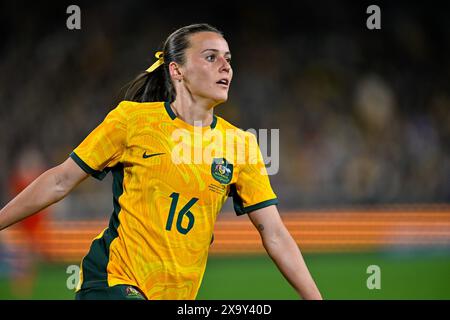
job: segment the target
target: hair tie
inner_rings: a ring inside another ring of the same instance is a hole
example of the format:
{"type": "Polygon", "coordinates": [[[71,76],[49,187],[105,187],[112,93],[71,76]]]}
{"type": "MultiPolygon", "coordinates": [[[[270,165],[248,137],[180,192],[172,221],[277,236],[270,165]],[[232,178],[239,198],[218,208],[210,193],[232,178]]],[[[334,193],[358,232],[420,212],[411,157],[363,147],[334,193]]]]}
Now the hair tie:
{"type": "Polygon", "coordinates": [[[161,51],[159,51],[155,53],[155,56],[158,60],[151,65],[146,71],[146,72],[150,73],[157,69],[157,68],[163,64],[164,64],[163,52],[161,51]]]}

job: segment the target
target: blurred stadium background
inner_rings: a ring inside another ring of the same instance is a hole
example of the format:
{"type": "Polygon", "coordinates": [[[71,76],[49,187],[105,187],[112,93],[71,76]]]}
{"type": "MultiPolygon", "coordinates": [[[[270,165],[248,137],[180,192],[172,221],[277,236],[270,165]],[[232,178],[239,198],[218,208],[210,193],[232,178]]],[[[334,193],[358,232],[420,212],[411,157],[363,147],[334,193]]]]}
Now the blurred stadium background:
{"type": "MultiPolygon", "coordinates": [[[[217,109],[217,114],[244,129],[280,128],[280,168],[270,179],[280,201],[279,209],[287,226],[297,241],[324,297],[330,299],[450,299],[450,27],[446,8],[405,1],[377,2],[382,11],[381,30],[370,31],[366,27],[368,3],[311,1],[288,1],[281,4],[242,2],[183,4],[147,1],[54,3],[9,1],[0,3],[0,196],[1,206],[42,171],[63,162],[71,152],[120,100],[119,92],[123,85],[152,62],[154,53],[168,34],[179,27],[190,23],[207,22],[223,30],[231,48],[235,73],[228,102],[217,109]],[[81,7],[81,30],[68,31],[66,9],[72,3],[81,7]],[[369,290],[366,285],[370,264],[381,268],[381,289],[369,290]]],[[[73,299],[74,295],[67,287],[67,267],[80,262],[94,236],[105,227],[112,211],[111,181],[110,177],[101,182],[89,178],[66,198],[29,223],[0,232],[0,299],[73,299]]],[[[199,299],[295,299],[296,295],[264,252],[257,234],[246,217],[236,217],[228,202],[216,223],[215,238],[199,299]]]]}

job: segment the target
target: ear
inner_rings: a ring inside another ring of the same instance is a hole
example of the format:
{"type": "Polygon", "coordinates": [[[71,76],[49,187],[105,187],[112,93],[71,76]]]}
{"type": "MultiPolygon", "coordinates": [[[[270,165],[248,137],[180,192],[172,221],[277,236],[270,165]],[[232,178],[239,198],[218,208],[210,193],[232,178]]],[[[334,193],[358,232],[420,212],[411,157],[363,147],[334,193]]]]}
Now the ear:
{"type": "Polygon", "coordinates": [[[179,66],[176,62],[173,61],[169,63],[169,70],[171,78],[176,81],[181,81],[183,78],[182,73],[179,66]]]}

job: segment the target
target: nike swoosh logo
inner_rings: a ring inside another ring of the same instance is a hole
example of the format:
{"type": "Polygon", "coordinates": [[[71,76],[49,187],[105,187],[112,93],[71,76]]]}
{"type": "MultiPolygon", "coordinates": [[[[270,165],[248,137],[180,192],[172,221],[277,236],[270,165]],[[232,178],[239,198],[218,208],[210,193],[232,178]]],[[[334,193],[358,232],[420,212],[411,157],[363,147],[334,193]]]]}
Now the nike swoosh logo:
{"type": "Polygon", "coordinates": [[[147,151],[145,151],[142,157],[145,159],[148,158],[155,156],[161,155],[166,153],[156,153],[147,155],[146,152],[147,151]]]}

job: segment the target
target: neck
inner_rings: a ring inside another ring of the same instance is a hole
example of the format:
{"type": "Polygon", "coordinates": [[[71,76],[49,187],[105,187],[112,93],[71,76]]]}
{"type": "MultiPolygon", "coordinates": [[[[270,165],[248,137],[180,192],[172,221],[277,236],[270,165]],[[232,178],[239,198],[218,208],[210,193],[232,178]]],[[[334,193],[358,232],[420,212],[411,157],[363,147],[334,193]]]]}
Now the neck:
{"type": "Polygon", "coordinates": [[[194,99],[193,97],[177,96],[176,100],[170,105],[172,109],[178,118],[191,125],[197,125],[198,127],[198,122],[201,122],[201,126],[205,127],[211,125],[213,118],[213,111],[215,104],[212,104],[211,101],[207,101],[199,99],[194,99]]]}

